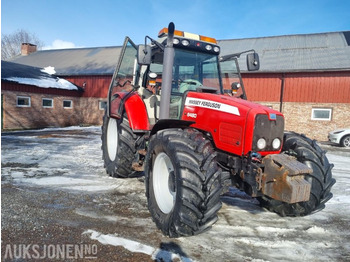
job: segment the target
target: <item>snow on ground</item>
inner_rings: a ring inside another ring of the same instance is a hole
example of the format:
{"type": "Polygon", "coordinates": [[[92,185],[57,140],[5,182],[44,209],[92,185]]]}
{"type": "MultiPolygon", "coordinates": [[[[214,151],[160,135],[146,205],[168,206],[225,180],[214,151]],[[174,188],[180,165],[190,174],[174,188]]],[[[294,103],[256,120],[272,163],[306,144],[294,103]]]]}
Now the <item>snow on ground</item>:
{"type": "Polygon", "coordinates": [[[91,236],[89,237],[98,241],[101,243],[106,245],[121,246],[132,252],[144,253],[151,256],[153,260],[160,261],[172,261],[179,260],[184,262],[188,262],[193,261],[189,258],[161,249],[157,249],[147,245],[142,244],[138,242],[123,238],[113,235],[105,235],[93,230],[88,230],[83,233],[91,236]]]}
{"type": "MultiPolygon", "coordinates": [[[[197,236],[172,240],[180,246],[186,255],[182,256],[174,253],[166,253],[163,257],[168,257],[170,261],[174,258],[184,261],[196,260],[199,256],[201,261],[259,261],[350,261],[350,152],[339,151],[335,150],[327,154],[330,162],[334,164],[333,175],[337,181],[332,190],[334,196],[326,205],[325,209],[317,213],[304,217],[298,218],[282,217],[261,208],[256,200],[232,188],[227,196],[222,197],[223,206],[219,213],[219,220],[210,230],[197,236]]],[[[66,190],[73,193],[77,191],[91,193],[111,191],[133,194],[134,198],[141,202],[146,201],[144,194],[144,185],[137,178],[127,179],[116,179],[108,177],[105,172],[101,155],[100,127],[91,127],[85,128],[74,127],[61,129],[47,129],[40,131],[8,133],[2,135],[2,183],[11,183],[29,186],[66,190]],[[17,140],[17,145],[10,142],[17,140]]],[[[103,244],[123,247],[134,252],[143,252],[154,258],[161,252],[140,235],[139,241],[133,242],[124,235],[119,235],[116,228],[111,228],[110,234],[102,234],[93,229],[83,232],[103,244]]],[[[76,209],[76,213],[83,216],[127,223],[131,225],[148,227],[151,222],[149,218],[102,215],[94,211],[76,209]]]]}
{"type": "Polygon", "coordinates": [[[16,136],[8,135],[3,135],[9,142],[12,139],[23,141],[8,150],[3,150],[6,144],[2,146],[2,173],[3,179],[14,179],[16,183],[22,183],[34,185],[72,190],[93,191],[102,191],[111,190],[120,187],[125,183],[131,183],[123,180],[119,181],[107,176],[103,168],[103,163],[100,149],[99,151],[101,141],[99,135],[99,127],[93,127],[85,128],[80,132],[81,128],[77,127],[64,128],[65,133],[59,133],[60,129],[54,128],[48,128],[41,131],[34,131],[16,132],[16,136]],[[53,132],[53,135],[46,135],[47,132],[53,132]],[[96,134],[91,137],[91,133],[96,134]],[[96,169],[96,173],[91,171],[96,169]]]}

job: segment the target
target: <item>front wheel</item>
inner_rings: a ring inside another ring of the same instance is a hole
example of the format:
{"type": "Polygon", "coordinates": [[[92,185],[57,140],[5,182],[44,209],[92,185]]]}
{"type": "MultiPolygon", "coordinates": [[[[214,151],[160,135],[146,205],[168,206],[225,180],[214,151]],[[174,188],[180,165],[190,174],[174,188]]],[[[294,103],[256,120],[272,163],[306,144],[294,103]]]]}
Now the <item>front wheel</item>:
{"type": "Polygon", "coordinates": [[[306,165],[312,169],[312,173],[304,175],[306,180],[311,183],[311,193],[309,201],[290,204],[272,199],[265,196],[259,199],[262,206],[282,216],[304,216],[321,210],[325,207],[325,203],[332,197],[331,188],[334,184],[336,180],[332,178],[331,168],[332,170],[333,165],[329,163],[324,151],[317,145],[316,141],[299,134],[291,132],[292,133],[285,133],[284,138],[283,153],[296,157],[298,161],[306,165]]]}
{"type": "Polygon", "coordinates": [[[221,171],[216,162],[216,154],[213,149],[211,143],[203,137],[202,133],[193,129],[169,129],[160,131],[152,137],[150,141],[146,158],[145,174],[146,182],[146,194],[148,201],[148,207],[154,221],[159,229],[166,235],[171,237],[190,236],[200,233],[209,228],[217,221],[217,213],[221,206],[220,195],[222,191],[221,178],[221,171]]]}

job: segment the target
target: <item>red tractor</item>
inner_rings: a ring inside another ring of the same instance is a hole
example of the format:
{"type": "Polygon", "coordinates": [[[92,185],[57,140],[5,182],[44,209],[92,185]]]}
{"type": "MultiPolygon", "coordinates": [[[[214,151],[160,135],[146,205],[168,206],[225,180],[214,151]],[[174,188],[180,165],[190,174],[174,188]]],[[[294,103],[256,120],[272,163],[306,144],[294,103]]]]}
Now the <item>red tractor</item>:
{"type": "Polygon", "coordinates": [[[121,178],[133,177],[136,171],[143,171],[145,176],[146,193],[149,210],[156,225],[166,236],[175,237],[195,235],[207,229],[217,221],[217,213],[222,205],[220,197],[231,185],[236,187],[259,200],[262,206],[283,216],[304,216],[324,208],[324,204],[332,197],[330,190],[335,182],[331,173],[332,165],[316,142],[302,135],[284,131],[284,116],[279,112],[246,100],[246,95],[236,58],[247,52],[247,68],[251,71],[259,69],[259,56],[254,50],[220,57],[220,49],[215,39],[175,30],[174,24],[170,23],[168,28],[161,29],[157,41],[146,35],[144,45],[137,46],[127,37],[121,51],[119,60],[109,88],[107,106],[102,128],[102,146],[105,168],[110,176],[121,178]]]}

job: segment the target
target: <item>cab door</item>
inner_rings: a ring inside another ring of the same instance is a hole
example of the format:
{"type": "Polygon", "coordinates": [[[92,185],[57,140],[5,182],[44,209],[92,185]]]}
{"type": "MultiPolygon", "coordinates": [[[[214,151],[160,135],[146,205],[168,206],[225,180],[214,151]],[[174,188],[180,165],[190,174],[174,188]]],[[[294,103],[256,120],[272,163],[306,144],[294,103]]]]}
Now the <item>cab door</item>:
{"type": "Polygon", "coordinates": [[[119,117],[121,117],[123,106],[123,104],[127,98],[121,93],[126,93],[132,91],[138,80],[139,74],[138,76],[139,69],[138,71],[137,54],[137,47],[129,37],[126,37],[122,49],[120,53],[118,62],[115,70],[109,87],[107,103],[107,113],[109,118],[111,114],[115,114],[119,117]],[[117,112],[114,111],[117,110],[117,112]]]}

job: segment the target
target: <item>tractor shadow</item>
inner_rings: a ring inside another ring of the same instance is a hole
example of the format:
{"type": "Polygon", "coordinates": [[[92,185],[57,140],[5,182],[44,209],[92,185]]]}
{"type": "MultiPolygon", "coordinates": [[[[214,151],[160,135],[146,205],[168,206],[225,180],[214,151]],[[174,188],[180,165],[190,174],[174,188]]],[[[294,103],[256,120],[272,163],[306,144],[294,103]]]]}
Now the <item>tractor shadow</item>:
{"type": "Polygon", "coordinates": [[[262,213],[267,211],[262,207],[261,207],[259,202],[257,199],[250,196],[245,193],[234,187],[230,187],[228,192],[227,192],[221,196],[221,199],[222,203],[227,204],[225,205],[236,207],[240,209],[244,210],[252,214],[257,214],[262,213]]]}
{"type": "Polygon", "coordinates": [[[192,261],[188,256],[177,243],[173,242],[170,242],[166,243],[162,242],[160,245],[159,249],[160,251],[156,254],[155,261],[169,262],[174,261],[192,261]],[[174,260],[174,255],[178,256],[178,258],[174,260]]]}

